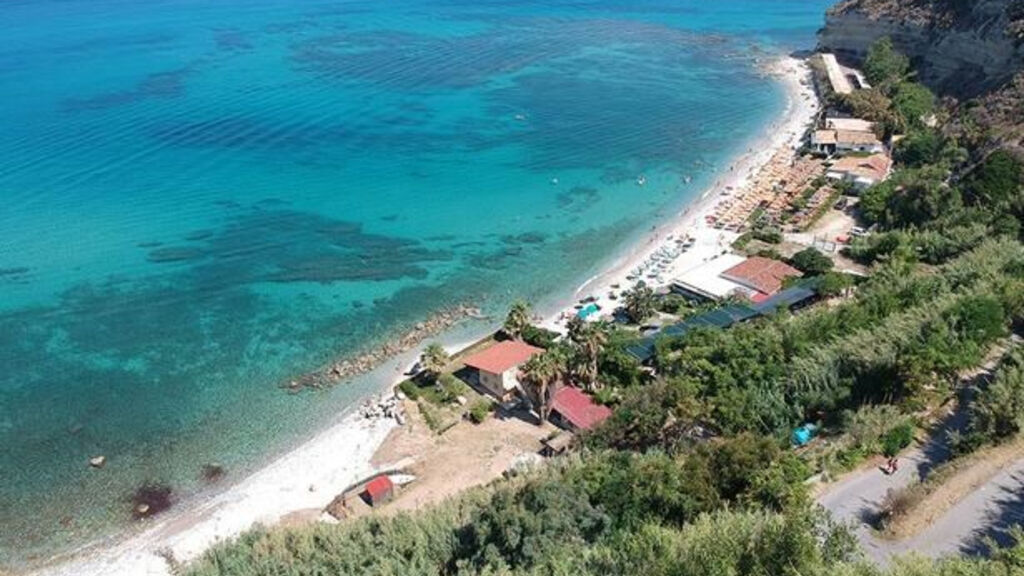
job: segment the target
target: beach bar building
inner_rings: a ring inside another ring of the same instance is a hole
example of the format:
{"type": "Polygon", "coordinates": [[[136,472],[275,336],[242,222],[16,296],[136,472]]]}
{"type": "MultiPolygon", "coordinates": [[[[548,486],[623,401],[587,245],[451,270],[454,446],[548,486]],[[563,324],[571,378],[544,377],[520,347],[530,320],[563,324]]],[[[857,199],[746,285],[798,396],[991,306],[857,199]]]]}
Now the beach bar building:
{"type": "Polygon", "coordinates": [[[478,373],[478,385],[502,402],[509,400],[520,386],[519,379],[519,368],[535,355],[543,353],[542,349],[514,340],[500,342],[489,348],[466,359],[464,363],[478,373]]]}
{"type": "Polygon", "coordinates": [[[730,253],[717,256],[695,267],[685,271],[671,282],[671,290],[675,293],[681,295],[692,301],[718,301],[734,295],[750,296],[750,290],[735,282],[720,276],[723,272],[743,262],[745,257],[730,253]]]}
{"type": "Polygon", "coordinates": [[[741,285],[756,292],[750,297],[753,302],[759,302],[775,294],[781,290],[785,281],[789,279],[802,277],[802,272],[781,261],[759,256],[754,256],[722,272],[721,277],[741,285]]]}
{"type": "Polygon", "coordinates": [[[826,74],[832,89],[835,93],[843,95],[853,93],[854,87],[838,62],[834,54],[830,53],[822,53],[821,56],[825,69],[826,74]]]}

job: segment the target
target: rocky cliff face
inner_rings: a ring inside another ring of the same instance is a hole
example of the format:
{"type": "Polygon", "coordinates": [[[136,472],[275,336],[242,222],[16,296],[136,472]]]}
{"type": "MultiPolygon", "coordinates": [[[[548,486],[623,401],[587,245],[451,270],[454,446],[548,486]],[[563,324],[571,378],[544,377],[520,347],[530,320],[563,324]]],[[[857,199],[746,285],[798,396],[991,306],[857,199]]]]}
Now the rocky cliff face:
{"type": "Polygon", "coordinates": [[[911,57],[921,81],[940,93],[962,97],[973,97],[1004,85],[1024,67],[1024,0],[844,0],[828,12],[824,29],[819,34],[819,48],[834,52],[842,58],[854,61],[862,59],[873,42],[884,36],[890,37],[898,49],[911,57]]]}

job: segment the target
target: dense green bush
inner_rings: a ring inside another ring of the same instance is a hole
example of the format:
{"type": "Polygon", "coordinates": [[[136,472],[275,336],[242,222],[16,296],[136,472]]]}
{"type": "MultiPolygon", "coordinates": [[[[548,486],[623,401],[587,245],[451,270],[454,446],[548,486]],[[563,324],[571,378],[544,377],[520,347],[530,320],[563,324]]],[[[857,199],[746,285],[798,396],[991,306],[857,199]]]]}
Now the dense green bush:
{"type": "Polygon", "coordinates": [[[903,423],[887,432],[881,439],[882,449],[883,455],[890,457],[894,456],[912,443],[914,438],[914,427],[909,423],[903,423]]]}
{"type": "Polygon", "coordinates": [[[819,250],[813,247],[808,247],[792,256],[790,263],[796,268],[807,275],[814,276],[820,275],[830,271],[834,266],[833,261],[827,256],[819,250]]]}
{"type": "Polygon", "coordinates": [[[906,78],[910,69],[909,59],[904,55],[895,49],[891,39],[887,37],[879,40],[870,47],[863,66],[863,71],[867,79],[872,85],[879,86],[900,82],[906,78]]]}
{"type": "Polygon", "coordinates": [[[489,399],[481,398],[474,401],[470,406],[467,412],[469,418],[473,423],[478,424],[484,422],[490,414],[493,408],[493,404],[489,399]]]}
{"type": "Polygon", "coordinates": [[[529,324],[521,328],[521,336],[523,341],[533,346],[546,349],[553,346],[558,335],[557,333],[531,324],[529,324]]]}
{"type": "Polygon", "coordinates": [[[1007,355],[999,366],[993,379],[987,386],[983,385],[975,389],[975,398],[970,409],[970,423],[964,445],[959,447],[963,450],[971,450],[985,444],[997,443],[1018,436],[1024,427],[1024,350],[1016,349],[1007,355]]]}

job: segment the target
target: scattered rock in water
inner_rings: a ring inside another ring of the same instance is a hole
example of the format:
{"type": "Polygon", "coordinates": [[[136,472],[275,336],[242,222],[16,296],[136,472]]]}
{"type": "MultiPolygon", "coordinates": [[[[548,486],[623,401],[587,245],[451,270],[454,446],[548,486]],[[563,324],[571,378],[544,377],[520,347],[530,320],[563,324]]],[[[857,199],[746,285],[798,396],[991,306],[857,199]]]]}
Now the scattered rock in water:
{"type": "Polygon", "coordinates": [[[89,461],[90,466],[94,468],[102,468],[105,466],[106,458],[102,455],[92,457],[89,461]]]}
{"type": "Polygon", "coordinates": [[[168,247],[166,248],[161,248],[150,251],[147,256],[147,260],[152,263],[168,263],[186,261],[201,258],[205,255],[204,251],[198,248],[176,247],[168,247]]]}
{"type": "Polygon", "coordinates": [[[158,483],[146,483],[139,487],[131,497],[132,511],[133,516],[136,520],[150,517],[170,508],[172,504],[172,490],[170,486],[158,483]]]}
{"type": "Polygon", "coordinates": [[[207,239],[213,236],[213,231],[209,230],[198,230],[185,235],[184,239],[187,241],[199,241],[207,239]]]}
{"type": "Polygon", "coordinates": [[[27,267],[14,267],[10,268],[0,268],[0,277],[11,276],[22,276],[29,273],[31,269],[27,267]]]}
{"type": "Polygon", "coordinates": [[[68,431],[68,435],[76,435],[80,433],[84,428],[84,424],[76,423],[69,426],[68,431]]]}
{"type": "Polygon", "coordinates": [[[203,480],[210,483],[218,481],[225,475],[226,471],[222,465],[215,463],[209,463],[203,465],[201,472],[203,480]]]}
{"type": "Polygon", "coordinates": [[[388,359],[401,353],[413,349],[425,339],[450,327],[464,318],[481,316],[480,310],[469,306],[461,305],[454,308],[442,310],[427,320],[416,324],[411,330],[388,342],[354,358],[337,362],[319,371],[304,375],[280,386],[290,393],[296,393],[304,389],[319,389],[331,386],[342,380],[366,373],[378,367],[388,359]]]}

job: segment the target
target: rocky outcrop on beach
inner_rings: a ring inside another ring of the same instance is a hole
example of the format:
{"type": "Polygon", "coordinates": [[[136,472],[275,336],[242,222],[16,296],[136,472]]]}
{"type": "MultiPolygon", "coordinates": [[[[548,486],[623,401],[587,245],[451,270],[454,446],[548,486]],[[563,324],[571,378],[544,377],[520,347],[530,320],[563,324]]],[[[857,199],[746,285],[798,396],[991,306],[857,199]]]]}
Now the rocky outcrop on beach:
{"type": "Polygon", "coordinates": [[[318,389],[331,386],[339,382],[368,372],[376,368],[388,359],[418,346],[422,341],[447,329],[462,320],[469,317],[478,318],[482,314],[478,308],[465,305],[461,305],[453,308],[442,310],[399,336],[369,351],[349,359],[340,360],[320,370],[290,381],[282,386],[290,392],[298,392],[304,389],[318,389]]]}
{"type": "Polygon", "coordinates": [[[822,50],[836,53],[840,58],[855,62],[863,59],[872,43],[883,37],[891,38],[896,48],[911,57],[921,81],[937,92],[963,98],[977,96],[1006,84],[1024,66],[1024,0],[979,0],[970,3],[947,0],[844,0],[828,12],[825,26],[819,34],[819,45],[822,50]]]}
{"type": "Polygon", "coordinates": [[[360,407],[359,412],[361,417],[369,420],[390,419],[394,419],[399,425],[403,425],[405,421],[404,410],[401,399],[397,396],[390,396],[377,400],[370,400],[366,402],[360,407]]]}

